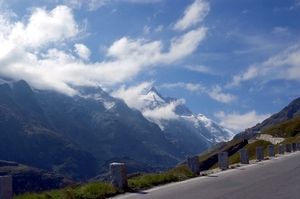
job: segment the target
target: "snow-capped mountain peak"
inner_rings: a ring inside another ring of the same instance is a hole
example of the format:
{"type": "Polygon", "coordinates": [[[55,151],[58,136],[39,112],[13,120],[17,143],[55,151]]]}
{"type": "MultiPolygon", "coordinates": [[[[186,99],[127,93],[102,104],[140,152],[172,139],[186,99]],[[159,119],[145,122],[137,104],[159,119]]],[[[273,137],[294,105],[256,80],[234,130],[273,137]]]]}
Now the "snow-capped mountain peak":
{"type": "Polygon", "coordinates": [[[152,110],[156,108],[161,107],[166,105],[166,101],[165,100],[157,91],[153,86],[145,95],[141,95],[139,99],[139,100],[143,100],[145,104],[145,107],[142,108],[146,109],[150,109],[152,110]]]}
{"type": "Polygon", "coordinates": [[[185,105],[185,101],[182,99],[177,99],[169,97],[165,98],[153,87],[144,95],[141,95],[139,99],[144,101],[144,107],[142,107],[142,112],[145,117],[149,120],[153,122],[158,124],[163,131],[169,131],[166,129],[170,129],[174,128],[169,125],[182,125],[191,133],[196,135],[205,141],[207,145],[212,145],[218,142],[227,141],[231,140],[233,138],[234,134],[230,131],[222,127],[212,120],[208,118],[202,114],[195,114],[185,105]],[[164,117],[164,113],[166,115],[173,115],[173,117],[164,117]],[[160,114],[154,114],[154,110],[155,111],[160,114]],[[151,114],[148,113],[151,112],[151,114]]]}

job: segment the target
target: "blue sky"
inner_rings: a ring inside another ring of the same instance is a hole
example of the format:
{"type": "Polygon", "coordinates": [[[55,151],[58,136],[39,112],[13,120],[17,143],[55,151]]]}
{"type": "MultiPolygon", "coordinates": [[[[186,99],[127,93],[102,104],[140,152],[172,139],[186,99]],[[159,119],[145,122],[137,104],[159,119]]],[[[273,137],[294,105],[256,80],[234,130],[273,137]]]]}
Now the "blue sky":
{"type": "Polygon", "coordinates": [[[75,86],[93,86],[98,85],[107,90],[114,89],[113,95],[124,99],[131,107],[135,106],[136,99],[154,85],[164,97],[170,96],[181,99],[193,112],[203,114],[230,130],[237,133],[259,122],[282,109],[295,98],[299,97],[300,89],[300,0],[294,0],[229,0],[225,1],[215,0],[207,1],[199,0],[56,0],[0,0],[0,76],[15,80],[24,79],[34,88],[55,90],[70,95],[76,95],[75,86]]]}

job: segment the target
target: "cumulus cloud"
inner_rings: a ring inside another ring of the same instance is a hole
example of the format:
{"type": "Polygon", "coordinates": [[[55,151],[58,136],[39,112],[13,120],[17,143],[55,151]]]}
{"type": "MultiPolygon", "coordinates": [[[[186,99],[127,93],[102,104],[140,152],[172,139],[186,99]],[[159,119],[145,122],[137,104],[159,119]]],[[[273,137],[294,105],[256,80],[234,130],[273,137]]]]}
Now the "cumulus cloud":
{"type": "Polygon", "coordinates": [[[227,114],[225,112],[221,111],[217,113],[214,114],[214,116],[221,120],[220,125],[233,131],[237,132],[237,133],[242,131],[255,125],[258,123],[259,123],[271,116],[271,114],[259,114],[255,111],[253,110],[244,114],[235,113],[227,114]]]}
{"type": "Polygon", "coordinates": [[[150,41],[143,39],[136,39],[136,40],[124,37],[117,41],[112,44],[108,50],[108,54],[107,55],[120,60],[129,61],[139,65],[140,66],[158,64],[168,64],[176,61],[181,59],[194,52],[199,44],[205,37],[207,29],[208,28],[202,27],[191,31],[179,37],[175,37],[171,39],[170,43],[169,52],[163,52],[163,43],[160,41],[150,41]],[[183,53],[182,49],[186,49],[183,53]]]}
{"type": "MultiPolygon", "coordinates": [[[[73,62],[74,58],[70,55],[61,52],[60,50],[44,49],[54,44],[59,48],[62,47],[62,43],[75,37],[79,31],[78,26],[75,21],[71,10],[66,6],[58,6],[52,10],[48,11],[44,8],[31,8],[31,14],[26,21],[15,21],[15,17],[6,13],[0,13],[0,30],[1,28],[0,37],[0,66],[1,64],[0,72],[2,76],[12,78],[16,80],[24,79],[38,88],[44,87],[44,89],[53,88],[59,88],[69,94],[74,93],[67,85],[66,83],[58,80],[57,77],[60,76],[58,66],[56,61],[68,62],[73,62]],[[44,63],[52,62],[53,65],[44,65],[44,63]],[[53,78],[49,76],[53,74],[53,78]]],[[[63,63],[59,63],[61,67],[63,63]]]]}
{"type": "MultiPolygon", "coordinates": [[[[14,21],[7,13],[0,17],[0,23],[1,31],[0,35],[1,43],[0,52],[1,74],[14,79],[26,79],[33,87],[41,89],[52,89],[72,95],[77,93],[68,85],[86,85],[105,84],[110,85],[129,80],[145,67],[157,64],[168,64],[183,58],[194,51],[199,43],[202,41],[206,33],[206,28],[203,27],[189,32],[181,36],[171,39],[170,43],[169,52],[163,52],[164,47],[162,41],[150,41],[142,39],[132,39],[125,37],[113,43],[107,50],[107,57],[112,58],[111,61],[90,63],[82,63],[81,59],[87,60],[91,52],[85,45],[76,43],[74,52],[81,58],[78,59],[67,50],[61,50],[65,47],[59,45],[70,40],[75,38],[79,32],[78,26],[75,20],[71,9],[66,6],[58,6],[52,10],[47,10],[44,8],[32,8],[31,14],[27,21],[14,21]],[[190,49],[184,53],[179,53],[182,48],[190,49]],[[56,49],[50,46],[55,43],[56,49]]],[[[69,2],[75,5],[81,6],[81,2],[76,0],[69,2]]]]}
{"type": "Polygon", "coordinates": [[[75,47],[75,51],[79,57],[81,57],[83,59],[88,60],[91,53],[89,49],[83,44],[77,44],[77,43],[73,46],[75,47]]]}
{"type": "Polygon", "coordinates": [[[164,130],[163,121],[164,120],[177,119],[180,117],[174,112],[177,105],[177,102],[171,102],[171,103],[165,106],[154,108],[156,109],[148,109],[142,110],[142,113],[144,117],[153,122],[157,124],[162,129],[160,130],[164,130]]]}
{"type": "Polygon", "coordinates": [[[300,73],[300,50],[299,46],[293,46],[288,48],[284,51],[277,55],[270,58],[266,61],[261,63],[252,64],[245,73],[236,75],[233,77],[233,81],[226,86],[228,87],[239,86],[241,82],[256,78],[260,78],[264,82],[275,80],[281,80],[279,79],[288,80],[299,81],[300,73]]]}
{"type": "Polygon", "coordinates": [[[14,24],[8,37],[8,42],[12,42],[13,44],[17,44],[21,46],[34,48],[39,47],[46,45],[51,42],[56,42],[63,41],[64,39],[73,37],[79,32],[78,27],[73,17],[72,10],[65,6],[58,6],[50,11],[45,10],[45,8],[33,8],[32,13],[28,20],[27,25],[21,22],[17,22],[14,24]]]}
{"type": "Polygon", "coordinates": [[[207,91],[207,92],[209,96],[213,99],[223,103],[229,103],[236,100],[236,97],[234,95],[230,94],[223,93],[221,92],[222,90],[220,86],[218,85],[215,86],[211,89],[213,90],[207,91]]]}
{"type": "Polygon", "coordinates": [[[142,100],[136,100],[143,94],[150,90],[153,85],[153,82],[143,82],[141,84],[127,88],[124,85],[122,86],[117,90],[112,92],[111,95],[118,98],[123,99],[128,106],[132,108],[134,108],[140,110],[144,107],[145,102],[142,100]]]}
{"type": "Polygon", "coordinates": [[[83,44],[74,42],[80,34],[80,29],[74,18],[72,10],[68,6],[60,5],[51,10],[44,8],[32,8],[30,15],[19,22],[12,12],[6,13],[0,12],[0,62],[1,66],[0,71],[1,75],[5,77],[9,77],[15,80],[24,79],[33,87],[39,89],[50,89],[71,95],[77,94],[69,85],[80,86],[89,86],[91,85],[110,86],[123,83],[132,80],[138,73],[151,67],[155,67],[172,63],[184,58],[195,51],[198,46],[206,36],[207,28],[203,27],[188,32],[184,34],[170,39],[169,42],[157,40],[152,41],[141,38],[133,39],[128,37],[124,37],[116,41],[106,48],[106,61],[90,62],[86,63],[82,60],[88,60],[91,53],[88,47],[83,44]],[[187,49],[183,53],[181,49],[187,49]]]}
{"type": "Polygon", "coordinates": [[[184,16],[175,23],[174,28],[176,30],[184,30],[193,26],[202,21],[208,13],[210,9],[209,4],[206,2],[202,0],[196,0],[195,2],[185,9],[184,16]]]}
{"type": "Polygon", "coordinates": [[[166,119],[166,120],[173,119],[178,119],[179,116],[174,112],[177,105],[181,104],[185,101],[183,100],[176,100],[178,101],[174,101],[169,104],[164,105],[166,106],[157,107],[154,109],[146,109],[142,110],[142,114],[147,118],[148,118],[153,121],[161,120],[166,119]]]}
{"type": "Polygon", "coordinates": [[[180,37],[176,37],[172,39],[171,40],[170,52],[164,55],[165,62],[172,62],[175,58],[178,59],[185,57],[195,51],[200,42],[205,38],[207,30],[209,30],[205,27],[200,27],[200,28],[187,32],[187,33],[180,37]],[[184,51],[181,49],[185,49],[184,51]]]}

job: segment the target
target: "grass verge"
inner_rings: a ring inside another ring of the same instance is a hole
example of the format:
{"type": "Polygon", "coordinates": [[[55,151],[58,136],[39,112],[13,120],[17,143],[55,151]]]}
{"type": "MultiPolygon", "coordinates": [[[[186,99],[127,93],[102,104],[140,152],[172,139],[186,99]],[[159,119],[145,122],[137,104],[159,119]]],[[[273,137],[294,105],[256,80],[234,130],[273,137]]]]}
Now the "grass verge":
{"type": "MultiPolygon", "coordinates": [[[[64,189],[45,192],[39,194],[35,193],[31,193],[15,196],[14,199],[103,199],[107,197],[116,195],[125,192],[112,186],[108,183],[91,183],[83,186],[69,187],[64,189]]],[[[128,182],[129,189],[133,191],[138,190],[150,188],[154,186],[165,184],[172,182],[181,181],[196,176],[192,172],[188,170],[186,165],[182,165],[163,173],[155,174],[147,174],[129,179],[128,182]]]]}
{"type": "Polygon", "coordinates": [[[112,186],[108,183],[91,183],[83,186],[71,187],[70,187],[59,190],[55,190],[41,193],[40,194],[36,193],[29,193],[17,196],[14,196],[14,199],[103,199],[107,197],[116,195],[123,192],[123,191],[112,186]]]}

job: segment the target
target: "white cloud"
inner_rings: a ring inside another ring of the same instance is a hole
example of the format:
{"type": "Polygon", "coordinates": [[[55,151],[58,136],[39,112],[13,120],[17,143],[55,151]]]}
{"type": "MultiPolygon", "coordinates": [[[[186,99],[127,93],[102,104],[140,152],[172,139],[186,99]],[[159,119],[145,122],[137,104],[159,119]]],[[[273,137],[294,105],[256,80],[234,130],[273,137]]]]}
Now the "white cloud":
{"type": "Polygon", "coordinates": [[[12,12],[7,10],[10,14],[0,12],[0,66],[0,74],[5,77],[9,77],[15,80],[24,79],[34,88],[41,89],[50,89],[71,95],[76,94],[76,91],[71,88],[70,85],[81,86],[93,85],[110,86],[130,81],[142,70],[152,70],[148,67],[155,67],[170,64],[182,59],[194,52],[206,35],[207,28],[203,27],[188,32],[180,36],[172,38],[169,42],[157,40],[156,41],[146,40],[142,38],[134,39],[124,37],[116,41],[105,50],[106,56],[105,61],[93,62],[84,63],[83,60],[88,60],[91,53],[87,46],[74,42],[80,35],[80,31],[79,26],[74,19],[72,10],[66,6],[58,6],[51,10],[46,10],[46,8],[32,8],[27,20],[21,21],[17,21],[12,12]],[[182,49],[187,49],[183,52],[182,53],[182,49]],[[80,57],[74,56],[75,53],[80,57]],[[169,46],[163,46],[169,43],[169,46]]]}
{"type": "Polygon", "coordinates": [[[140,65],[151,65],[160,63],[167,64],[174,62],[183,58],[192,53],[196,49],[200,42],[204,39],[206,34],[207,28],[203,27],[198,28],[198,29],[190,31],[182,36],[172,38],[169,50],[170,51],[166,53],[162,52],[163,48],[163,45],[161,41],[150,41],[143,39],[139,39],[135,40],[124,37],[117,41],[112,44],[108,51],[108,56],[116,58],[120,60],[132,61],[140,65]],[[187,49],[183,52],[182,49],[187,49]]]}
{"type": "Polygon", "coordinates": [[[146,118],[151,118],[149,119],[156,121],[156,120],[167,119],[165,120],[174,119],[178,119],[179,116],[174,113],[175,109],[178,104],[178,101],[174,101],[167,105],[166,106],[158,107],[152,110],[148,109],[143,110],[142,113],[146,118]]]}
{"type": "Polygon", "coordinates": [[[186,65],[185,68],[189,69],[189,70],[198,72],[203,73],[212,73],[210,69],[208,67],[201,65],[196,66],[186,65]]]}
{"type": "Polygon", "coordinates": [[[110,0],[88,0],[87,2],[88,10],[93,11],[97,10],[101,7],[105,5],[106,5],[112,1],[110,0]]]}
{"type": "Polygon", "coordinates": [[[289,31],[290,30],[286,27],[282,27],[278,26],[280,27],[275,27],[272,32],[272,33],[277,34],[287,34],[289,31]]]}
{"type": "Polygon", "coordinates": [[[117,90],[111,93],[112,96],[115,97],[119,98],[124,100],[127,105],[132,108],[139,109],[137,110],[142,110],[143,107],[145,102],[141,100],[136,100],[139,99],[139,96],[145,93],[150,90],[153,85],[153,82],[144,82],[136,86],[134,86],[127,88],[124,86],[122,86],[117,90]]]}
{"type": "Polygon", "coordinates": [[[184,30],[193,26],[202,21],[208,13],[210,9],[209,4],[206,2],[202,0],[196,0],[195,2],[188,7],[186,9],[182,18],[178,20],[174,26],[174,29],[177,30],[184,30]]]}
{"type": "Polygon", "coordinates": [[[230,103],[236,100],[236,96],[233,95],[228,93],[223,93],[221,87],[218,85],[215,86],[211,89],[209,89],[204,86],[200,84],[186,83],[182,82],[179,82],[175,83],[166,83],[161,86],[161,87],[169,89],[182,88],[191,92],[197,92],[197,94],[202,93],[208,94],[210,98],[223,103],[230,103]]]}
{"type": "MultiPolygon", "coordinates": [[[[69,7],[76,9],[81,9],[83,7],[90,11],[95,11],[99,9],[99,8],[108,4],[112,2],[112,0],[61,0],[61,2],[69,7]]],[[[55,0],[58,2],[59,2],[59,0],[55,0]]]]}
{"type": "Polygon", "coordinates": [[[185,89],[186,90],[193,92],[194,91],[203,92],[205,89],[206,88],[199,84],[188,83],[180,82],[176,82],[178,83],[174,83],[168,84],[166,83],[161,86],[161,87],[169,89],[172,89],[180,87],[185,89]]]}
{"type": "Polygon", "coordinates": [[[68,7],[79,9],[81,8],[83,2],[81,1],[83,0],[62,0],[62,2],[66,5],[68,5],[68,7]]]}
{"type": "Polygon", "coordinates": [[[257,63],[250,66],[246,72],[242,74],[236,75],[233,77],[233,81],[226,86],[228,87],[239,86],[242,81],[247,81],[256,78],[260,78],[262,82],[267,82],[267,81],[283,79],[284,80],[288,80],[299,81],[300,73],[300,48],[297,46],[293,46],[288,48],[284,51],[277,55],[270,58],[266,61],[261,63],[257,63]]]}
{"type": "Polygon", "coordinates": [[[213,99],[223,103],[230,103],[236,100],[236,97],[234,95],[230,94],[227,93],[227,94],[221,92],[222,90],[220,86],[218,85],[216,85],[212,90],[208,91],[207,92],[209,96],[213,99]]]}
{"type": "Polygon", "coordinates": [[[143,30],[144,34],[149,34],[150,32],[151,27],[149,26],[144,26],[143,30]]]}
{"type": "Polygon", "coordinates": [[[162,1],[163,0],[123,0],[125,1],[135,3],[154,3],[162,1]]]}
{"type": "Polygon", "coordinates": [[[252,110],[252,111],[242,114],[237,113],[227,114],[222,111],[218,112],[213,115],[222,121],[219,124],[224,127],[236,132],[240,132],[257,124],[258,123],[259,123],[271,116],[271,114],[258,114],[256,111],[252,110]]]}
{"type": "Polygon", "coordinates": [[[154,30],[156,32],[161,32],[163,29],[164,28],[163,25],[161,25],[157,26],[154,30]]]}
{"type": "Polygon", "coordinates": [[[182,36],[180,37],[174,38],[171,40],[171,44],[169,53],[165,55],[165,62],[170,63],[175,59],[180,59],[187,56],[188,55],[195,51],[200,42],[205,38],[207,30],[209,30],[205,27],[201,27],[197,29],[190,31],[182,36]]]}
{"type": "Polygon", "coordinates": [[[22,39],[21,42],[32,47],[38,47],[46,44],[50,42],[58,42],[67,38],[74,37],[78,32],[78,28],[76,23],[73,17],[72,12],[68,7],[64,6],[58,6],[49,12],[44,9],[38,8],[33,9],[33,12],[29,19],[27,26],[25,27],[20,23],[12,29],[12,33],[9,39],[17,41],[22,39]]]}
{"type": "Polygon", "coordinates": [[[77,43],[73,46],[75,47],[75,51],[79,57],[81,57],[83,59],[88,60],[90,56],[91,53],[89,49],[83,44],[77,44],[77,43]]]}

